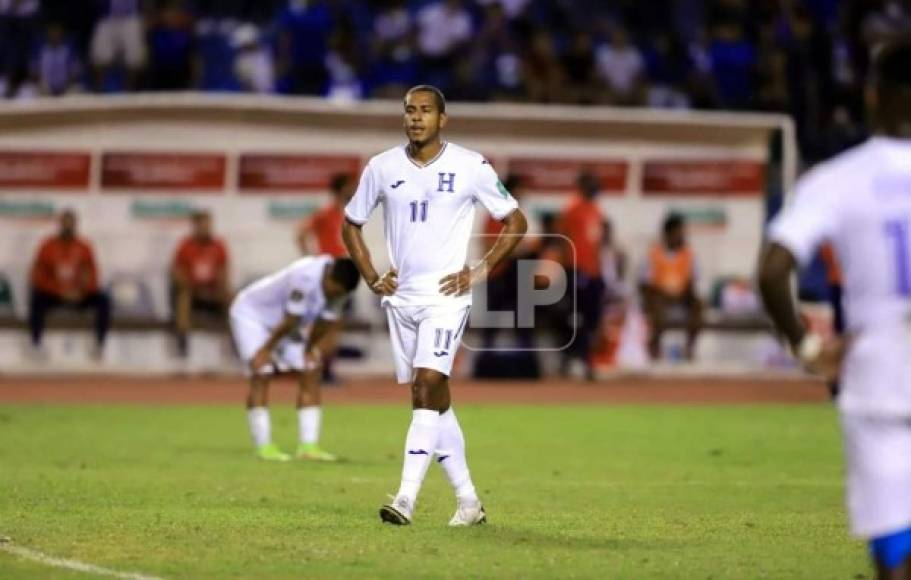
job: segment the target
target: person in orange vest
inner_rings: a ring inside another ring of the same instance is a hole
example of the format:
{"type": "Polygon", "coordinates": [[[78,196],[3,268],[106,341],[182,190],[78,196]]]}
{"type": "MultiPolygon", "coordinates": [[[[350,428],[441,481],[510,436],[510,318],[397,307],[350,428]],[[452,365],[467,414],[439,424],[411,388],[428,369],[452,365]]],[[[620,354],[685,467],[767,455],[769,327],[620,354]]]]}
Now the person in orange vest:
{"type": "Polygon", "coordinates": [[[59,233],[47,238],[41,244],[30,273],[31,291],[28,317],[32,346],[36,351],[40,351],[41,343],[47,312],[56,308],[95,309],[95,326],[96,348],[93,356],[100,357],[109,326],[111,309],[108,295],[99,289],[97,268],[92,248],[88,241],[77,235],[77,219],[73,210],[64,210],[59,217],[59,233]]]}
{"type": "Polygon", "coordinates": [[[353,195],[355,183],[351,175],[344,173],[339,173],[332,176],[330,183],[330,191],[332,198],[330,202],[303,220],[299,224],[297,234],[297,242],[301,255],[310,255],[327,254],[336,258],[348,256],[347,251],[341,237],[342,224],[344,220],[344,208],[353,195]]]}
{"type": "Polygon", "coordinates": [[[220,317],[225,316],[232,297],[229,285],[229,260],[227,248],[224,242],[212,234],[211,213],[200,209],[192,214],[192,234],[181,241],[174,256],[171,268],[171,300],[178,355],[185,358],[188,354],[188,336],[191,326],[191,320],[193,312],[203,312],[220,317]]]}
{"type": "Polygon", "coordinates": [[[693,360],[697,338],[703,323],[703,304],[695,292],[696,267],[694,254],[686,239],[685,219],[680,214],[672,213],[665,218],[662,239],[650,248],[641,281],[641,290],[644,311],[651,328],[648,349],[652,360],[660,359],[661,336],[668,326],[668,316],[674,308],[682,310],[686,319],[687,338],[685,352],[686,360],[693,360]]]}
{"type": "Polygon", "coordinates": [[[600,323],[603,306],[604,284],[601,275],[601,247],[604,225],[604,216],[596,201],[600,188],[600,182],[596,176],[584,171],[577,178],[578,193],[565,209],[559,220],[559,231],[570,240],[574,251],[574,264],[567,264],[567,267],[574,267],[575,275],[571,278],[575,283],[578,311],[581,316],[581,323],[577,327],[577,333],[572,345],[566,352],[561,365],[561,373],[566,375],[571,358],[580,358],[585,366],[585,376],[590,380],[594,378],[594,371],[591,359],[592,343],[600,323]]]}

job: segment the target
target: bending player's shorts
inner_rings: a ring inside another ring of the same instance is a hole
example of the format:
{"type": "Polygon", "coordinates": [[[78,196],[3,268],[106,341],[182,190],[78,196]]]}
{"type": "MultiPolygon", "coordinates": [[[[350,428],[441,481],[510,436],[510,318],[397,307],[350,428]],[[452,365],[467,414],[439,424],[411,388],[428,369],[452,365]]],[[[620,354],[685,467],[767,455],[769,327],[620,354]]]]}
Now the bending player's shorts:
{"type": "MultiPolygon", "coordinates": [[[[241,309],[232,308],[230,314],[230,322],[233,338],[244,367],[245,376],[251,376],[250,362],[256,353],[266,342],[271,334],[272,329],[258,320],[255,316],[241,309]]],[[[259,374],[271,374],[275,372],[300,371],[304,369],[304,352],[305,344],[300,338],[293,336],[284,337],[272,351],[272,365],[259,369],[259,374]]]]}
{"type": "Polygon", "coordinates": [[[876,417],[865,415],[842,413],[841,418],[847,467],[847,505],[852,533],[856,536],[868,539],[885,536],[911,527],[911,419],[876,417]]]}
{"type": "Polygon", "coordinates": [[[451,372],[455,355],[468,322],[469,306],[463,306],[456,308],[441,306],[415,306],[399,307],[385,305],[393,350],[395,371],[397,382],[401,384],[410,383],[413,379],[415,368],[425,368],[435,370],[449,376],[451,372]]]}

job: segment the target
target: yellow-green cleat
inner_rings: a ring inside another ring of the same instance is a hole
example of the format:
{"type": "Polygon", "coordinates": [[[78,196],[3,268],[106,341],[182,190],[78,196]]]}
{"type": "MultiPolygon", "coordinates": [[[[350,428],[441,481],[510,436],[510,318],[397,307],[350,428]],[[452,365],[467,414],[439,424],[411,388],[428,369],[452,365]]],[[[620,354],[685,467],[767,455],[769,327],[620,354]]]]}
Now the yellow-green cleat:
{"type": "Polygon", "coordinates": [[[257,448],[256,453],[257,457],[263,460],[270,461],[286,462],[292,459],[290,455],[281,451],[275,443],[268,443],[257,448]]]}
{"type": "Polygon", "coordinates": [[[299,459],[314,461],[334,462],[338,460],[337,456],[320,449],[318,445],[314,444],[308,444],[300,443],[297,449],[296,456],[299,459]]]}

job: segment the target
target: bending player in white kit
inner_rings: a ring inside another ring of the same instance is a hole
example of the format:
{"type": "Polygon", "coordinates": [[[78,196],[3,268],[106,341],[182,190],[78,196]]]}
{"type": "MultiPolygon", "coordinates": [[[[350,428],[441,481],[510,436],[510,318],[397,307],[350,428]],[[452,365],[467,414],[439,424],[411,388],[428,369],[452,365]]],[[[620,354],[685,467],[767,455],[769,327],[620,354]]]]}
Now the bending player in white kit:
{"type": "Polygon", "coordinates": [[[299,388],[297,400],[300,439],[296,456],[302,459],[334,461],[334,456],[320,449],[318,442],[321,419],[321,390],[322,352],[331,351],[332,329],[340,324],[340,311],[345,299],[357,286],[360,276],[353,262],[346,258],[335,259],[327,255],[300,258],[287,267],[248,286],[236,298],[230,307],[230,320],[233,337],[250,381],[250,389],[247,401],[249,425],[258,456],[264,460],[287,461],[292,458],[271,441],[271,426],[268,408],[269,377],[276,371],[295,371],[299,377],[299,388]],[[303,339],[293,336],[309,329],[309,336],[303,339]]]}
{"type": "Polygon", "coordinates": [[[911,43],[889,46],[876,59],[875,74],[876,136],[812,170],[798,182],[794,203],[783,211],[770,226],[770,242],[760,262],[760,286],[765,304],[777,328],[785,335],[797,357],[809,368],[831,377],[841,369],[841,391],[838,401],[847,467],[847,504],[852,533],[870,541],[870,549],[880,578],[911,578],[911,66],[911,43]],[[824,341],[804,328],[797,314],[790,282],[796,263],[807,264],[822,241],[831,240],[844,269],[844,294],[848,339],[824,341]]]}
{"type": "Polygon", "coordinates": [[[410,523],[419,490],[434,453],[456,492],[458,508],[449,525],[466,526],[485,521],[486,515],[472,483],[466,461],[464,439],[450,401],[449,378],[455,354],[466,327],[471,298],[468,290],[512,251],[528,227],[516,201],[502,185],[488,162],[479,154],[442,140],[440,132],[447,122],[444,97],[437,88],[423,85],[410,89],[404,99],[404,126],[409,142],[374,156],[364,170],[356,193],[346,208],[343,238],[351,256],[374,293],[383,296],[395,358],[395,370],[398,383],[411,383],[413,416],[406,440],[401,486],[393,502],[380,508],[382,521],[401,525],[410,523]],[[470,269],[467,265],[468,246],[474,219],[474,206],[479,200],[494,217],[506,224],[502,234],[480,263],[470,269]],[[378,204],[383,204],[386,243],[393,269],[381,276],[376,272],[360,230],[378,204]]]}

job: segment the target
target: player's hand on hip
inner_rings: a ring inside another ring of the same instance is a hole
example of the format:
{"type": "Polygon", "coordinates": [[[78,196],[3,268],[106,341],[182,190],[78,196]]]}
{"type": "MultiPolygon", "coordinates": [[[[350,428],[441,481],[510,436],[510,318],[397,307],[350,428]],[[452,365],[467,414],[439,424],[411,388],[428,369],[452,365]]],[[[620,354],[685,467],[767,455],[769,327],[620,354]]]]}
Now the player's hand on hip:
{"type": "Polygon", "coordinates": [[[266,367],[271,364],[272,360],[271,350],[266,348],[260,348],[254,355],[250,362],[250,369],[256,374],[261,372],[266,367]]]}
{"type": "Polygon", "coordinates": [[[397,272],[395,269],[391,269],[384,274],[371,285],[371,290],[376,294],[382,296],[390,296],[394,294],[397,289],[397,272]]]}
{"type": "Polygon", "coordinates": [[[448,296],[452,295],[457,296],[466,294],[472,286],[486,278],[487,270],[486,262],[482,261],[471,269],[467,265],[459,272],[448,275],[444,277],[439,281],[441,294],[448,296]]]}

